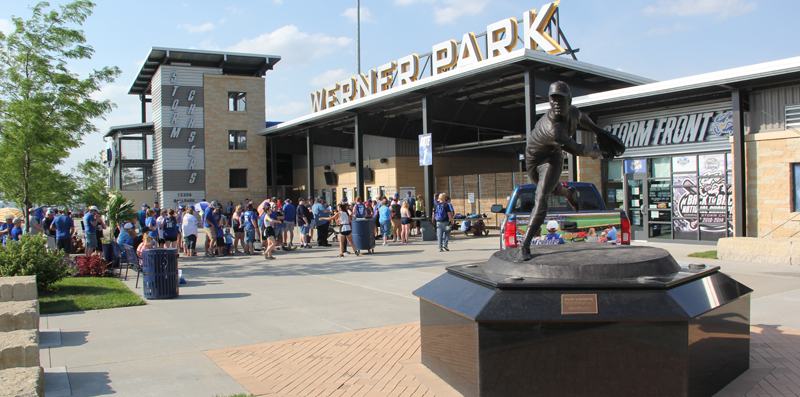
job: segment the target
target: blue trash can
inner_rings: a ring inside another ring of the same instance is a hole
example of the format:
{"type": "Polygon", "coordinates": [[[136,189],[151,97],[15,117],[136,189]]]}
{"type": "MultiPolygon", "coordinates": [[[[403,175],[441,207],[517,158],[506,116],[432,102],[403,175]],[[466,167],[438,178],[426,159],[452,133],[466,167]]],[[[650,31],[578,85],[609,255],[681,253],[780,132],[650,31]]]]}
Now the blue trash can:
{"type": "Polygon", "coordinates": [[[142,256],[143,290],[143,294],[146,299],[166,299],[178,297],[179,293],[178,260],[178,253],[176,248],[155,248],[143,251],[142,256]]]}
{"type": "Polygon", "coordinates": [[[353,244],[355,245],[354,249],[362,251],[372,251],[375,246],[375,220],[371,218],[367,218],[365,219],[356,219],[351,222],[353,244]]]}

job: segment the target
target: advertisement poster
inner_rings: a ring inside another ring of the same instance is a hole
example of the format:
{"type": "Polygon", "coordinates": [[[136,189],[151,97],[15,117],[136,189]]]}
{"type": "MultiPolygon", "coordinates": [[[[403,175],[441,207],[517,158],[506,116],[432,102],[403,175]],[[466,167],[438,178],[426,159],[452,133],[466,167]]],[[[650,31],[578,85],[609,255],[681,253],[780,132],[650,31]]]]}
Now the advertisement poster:
{"type": "Polygon", "coordinates": [[[624,198],[624,190],[622,189],[617,189],[616,192],[616,202],[623,202],[624,198]]]}
{"type": "Polygon", "coordinates": [[[685,175],[673,175],[673,186],[673,233],[675,238],[695,239],[698,228],[698,203],[697,180],[697,174],[689,174],[685,175]],[[677,219],[679,218],[691,218],[689,219],[677,219]]]}
{"type": "Polygon", "coordinates": [[[631,159],[624,161],[624,169],[626,174],[636,173],[640,173],[645,172],[646,159],[631,159]]]}
{"type": "Polygon", "coordinates": [[[698,181],[700,228],[701,240],[717,240],[722,237],[727,237],[727,217],[732,198],[726,182],[727,171],[725,164],[726,154],[699,155],[699,163],[700,177],[698,181]]]}
{"type": "Polygon", "coordinates": [[[420,134],[419,137],[419,166],[428,166],[432,165],[432,143],[431,134],[420,134]]]}
{"type": "Polygon", "coordinates": [[[696,156],[681,156],[677,157],[673,157],[672,160],[673,173],[693,172],[697,172],[697,160],[696,156]]]}
{"type": "Polygon", "coordinates": [[[615,202],[616,200],[616,189],[608,189],[607,192],[607,200],[610,202],[615,202]]]}

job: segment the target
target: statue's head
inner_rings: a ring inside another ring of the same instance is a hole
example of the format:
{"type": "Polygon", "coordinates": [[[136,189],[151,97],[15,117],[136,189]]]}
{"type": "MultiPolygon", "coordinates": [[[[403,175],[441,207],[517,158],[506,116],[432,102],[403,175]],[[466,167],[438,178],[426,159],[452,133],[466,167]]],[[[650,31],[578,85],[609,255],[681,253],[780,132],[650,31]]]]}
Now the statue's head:
{"type": "Polygon", "coordinates": [[[571,105],[572,96],[568,84],[562,81],[556,81],[550,85],[549,92],[549,100],[553,114],[558,117],[564,117],[568,114],[569,108],[571,105]]]}

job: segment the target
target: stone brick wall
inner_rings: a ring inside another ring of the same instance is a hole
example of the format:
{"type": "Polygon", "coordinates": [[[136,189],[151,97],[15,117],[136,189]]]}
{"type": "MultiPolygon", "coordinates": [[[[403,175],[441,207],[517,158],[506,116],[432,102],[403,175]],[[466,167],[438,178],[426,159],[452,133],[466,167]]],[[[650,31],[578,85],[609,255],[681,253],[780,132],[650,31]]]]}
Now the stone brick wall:
{"type": "Polygon", "coordinates": [[[747,236],[752,237],[775,238],[800,237],[800,212],[792,212],[792,196],[791,163],[800,163],[800,135],[792,131],[780,131],[778,132],[764,132],[746,135],[747,197],[747,236]]]}
{"type": "Polygon", "coordinates": [[[39,359],[39,315],[38,294],[35,276],[23,276],[19,277],[0,277],[0,397],[44,396],[44,376],[39,359]]]}
{"type": "Polygon", "coordinates": [[[262,199],[267,196],[266,173],[266,152],[264,138],[257,135],[257,131],[264,128],[265,110],[265,90],[264,79],[257,77],[250,77],[206,74],[204,78],[204,90],[205,102],[204,107],[206,196],[207,200],[219,200],[224,206],[229,200],[238,203],[245,198],[262,199]],[[228,134],[229,130],[247,130],[247,150],[228,150],[228,134]],[[228,111],[228,91],[246,92],[246,111],[228,111]],[[247,169],[247,188],[230,189],[229,184],[229,169],[247,169]]]}

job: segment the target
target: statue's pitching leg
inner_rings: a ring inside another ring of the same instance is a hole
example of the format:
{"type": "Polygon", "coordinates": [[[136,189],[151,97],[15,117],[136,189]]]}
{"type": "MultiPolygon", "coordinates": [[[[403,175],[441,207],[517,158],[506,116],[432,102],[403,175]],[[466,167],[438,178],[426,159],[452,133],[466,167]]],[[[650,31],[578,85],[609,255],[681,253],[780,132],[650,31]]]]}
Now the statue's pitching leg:
{"type": "Polygon", "coordinates": [[[528,167],[528,175],[533,183],[537,185],[536,192],[536,203],[531,213],[525,237],[520,246],[517,260],[528,260],[531,258],[530,249],[530,245],[533,238],[540,234],[542,225],[545,219],[547,212],[547,202],[548,198],[551,194],[562,195],[566,197],[570,195],[569,191],[558,183],[561,173],[563,165],[563,157],[559,154],[550,157],[545,161],[534,167],[528,167]]]}

